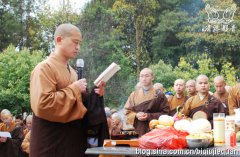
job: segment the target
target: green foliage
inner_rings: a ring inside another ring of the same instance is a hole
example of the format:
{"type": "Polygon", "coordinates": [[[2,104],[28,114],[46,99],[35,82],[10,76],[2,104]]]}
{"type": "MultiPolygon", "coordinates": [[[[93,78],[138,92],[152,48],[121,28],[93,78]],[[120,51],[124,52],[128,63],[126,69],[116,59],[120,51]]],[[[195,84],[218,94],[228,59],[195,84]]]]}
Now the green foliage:
{"type": "MultiPolygon", "coordinates": [[[[192,79],[196,79],[197,75],[204,74],[208,76],[210,81],[210,84],[213,85],[214,76],[215,77],[220,75],[224,77],[228,85],[234,85],[236,82],[236,69],[228,62],[223,63],[221,69],[223,70],[219,71],[218,71],[212,59],[210,59],[208,55],[205,53],[201,54],[203,55],[192,57],[181,57],[179,63],[177,64],[179,65],[174,68],[169,64],[164,63],[161,59],[159,62],[160,63],[153,65],[149,67],[153,69],[155,76],[155,82],[159,82],[162,83],[167,90],[172,90],[172,87],[175,80],[181,78],[187,81],[187,80],[192,79]]],[[[211,91],[215,91],[213,86],[211,86],[211,91]]]]}
{"type": "Polygon", "coordinates": [[[112,12],[114,16],[116,22],[115,33],[116,36],[121,42],[125,55],[132,59],[136,66],[137,72],[138,74],[142,68],[149,65],[151,58],[151,53],[149,50],[151,38],[152,28],[156,21],[156,19],[154,16],[156,12],[159,7],[159,2],[156,0],[144,0],[140,1],[136,0],[116,0],[112,8],[112,12]]]}
{"type": "Polygon", "coordinates": [[[14,114],[18,113],[22,113],[25,111],[30,111],[29,84],[30,74],[35,65],[42,60],[43,57],[41,52],[36,51],[30,52],[29,50],[25,49],[24,49],[18,53],[13,46],[9,46],[8,48],[1,53],[0,54],[0,109],[2,109],[6,108],[13,112],[14,114]]]}

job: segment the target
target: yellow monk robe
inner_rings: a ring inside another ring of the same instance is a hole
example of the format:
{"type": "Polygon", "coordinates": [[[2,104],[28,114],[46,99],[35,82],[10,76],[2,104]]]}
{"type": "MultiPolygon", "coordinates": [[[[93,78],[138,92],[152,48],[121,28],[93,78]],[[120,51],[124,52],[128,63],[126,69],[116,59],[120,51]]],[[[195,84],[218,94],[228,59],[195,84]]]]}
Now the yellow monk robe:
{"type": "Polygon", "coordinates": [[[33,113],[33,120],[31,133],[30,150],[30,157],[59,157],[57,156],[66,157],[76,157],[85,156],[86,144],[86,127],[87,127],[84,116],[87,110],[82,102],[82,98],[79,87],[71,83],[77,80],[77,75],[75,71],[72,67],[65,65],[52,53],[49,57],[37,65],[31,73],[30,84],[30,94],[31,106],[33,113]]]}
{"type": "Polygon", "coordinates": [[[229,113],[230,115],[234,115],[235,114],[234,109],[240,108],[240,84],[237,85],[233,87],[229,90],[229,95],[228,99],[229,113]]]}
{"type": "Polygon", "coordinates": [[[168,113],[172,116],[176,113],[176,109],[178,106],[183,107],[185,103],[188,98],[187,96],[183,95],[181,97],[177,98],[177,95],[173,95],[175,96],[171,96],[168,100],[168,101],[170,108],[170,113],[168,113]]]}
{"type": "Polygon", "coordinates": [[[214,96],[220,100],[222,102],[225,109],[226,116],[227,115],[229,115],[229,111],[228,102],[229,93],[226,91],[225,93],[220,95],[216,92],[212,95],[214,96]]]}
{"type": "Polygon", "coordinates": [[[197,95],[189,98],[186,102],[181,112],[186,116],[193,118],[194,114],[199,111],[201,111],[206,114],[206,119],[208,119],[211,123],[212,125],[213,117],[213,113],[225,113],[224,110],[224,108],[220,100],[213,96],[209,94],[205,96],[202,100],[198,94],[197,95]]]}
{"type": "Polygon", "coordinates": [[[4,123],[0,123],[0,131],[6,132],[10,132],[14,130],[15,128],[15,123],[13,120],[8,128],[7,125],[4,123]]]}
{"type": "Polygon", "coordinates": [[[168,115],[169,113],[169,107],[167,99],[163,93],[158,93],[154,88],[150,88],[148,91],[144,92],[145,91],[141,88],[133,92],[129,97],[126,103],[124,108],[125,110],[125,114],[127,122],[127,124],[133,125],[133,126],[135,130],[139,135],[140,136],[144,134],[149,131],[149,122],[153,119],[157,119],[162,115],[168,115]],[[147,113],[148,117],[146,121],[140,121],[135,117],[137,112],[142,112],[147,113]]]}
{"type": "Polygon", "coordinates": [[[28,154],[29,154],[30,150],[30,141],[31,131],[29,131],[26,135],[21,145],[22,150],[28,154]]]}

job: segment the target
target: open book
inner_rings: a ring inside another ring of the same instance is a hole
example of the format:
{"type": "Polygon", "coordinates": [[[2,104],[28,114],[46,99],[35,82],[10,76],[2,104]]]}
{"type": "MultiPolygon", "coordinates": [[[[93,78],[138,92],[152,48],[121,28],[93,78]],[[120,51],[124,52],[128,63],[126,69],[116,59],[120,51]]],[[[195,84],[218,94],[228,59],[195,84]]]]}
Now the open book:
{"type": "Polygon", "coordinates": [[[0,137],[6,137],[11,138],[11,134],[8,132],[1,132],[0,130],[0,137]]]}
{"type": "Polygon", "coordinates": [[[103,71],[94,82],[94,84],[98,87],[100,85],[101,81],[107,82],[115,73],[121,69],[120,66],[113,62],[114,63],[110,63],[112,64],[108,66],[108,68],[103,71]]]}

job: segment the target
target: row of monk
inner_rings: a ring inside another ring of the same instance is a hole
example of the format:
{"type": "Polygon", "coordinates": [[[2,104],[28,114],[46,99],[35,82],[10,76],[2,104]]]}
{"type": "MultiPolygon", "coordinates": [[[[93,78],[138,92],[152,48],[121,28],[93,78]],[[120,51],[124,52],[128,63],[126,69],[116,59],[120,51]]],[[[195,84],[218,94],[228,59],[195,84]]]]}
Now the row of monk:
{"type": "Polygon", "coordinates": [[[154,75],[151,69],[145,67],[140,73],[139,78],[139,82],[136,86],[136,89],[130,95],[124,107],[124,111],[127,125],[132,126],[135,130],[140,136],[144,134],[149,131],[149,122],[153,119],[158,119],[162,115],[169,115],[173,116],[176,114],[182,114],[193,119],[204,118],[210,121],[212,125],[213,119],[213,113],[225,113],[225,115],[234,115],[234,109],[239,108],[240,92],[240,82],[237,83],[236,86],[226,88],[226,84],[223,76],[216,76],[214,79],[214,86],[216,90],[214,93],[209,92],[210,86],[209,79],[206,75],[202,74],[197,77],[196,80],[188,80],[185,84],[185,80],[181,79],[177,79],[174,83],[174,87],[175,95],[170,96],[168,91],[165,96],[163,90],[163,86],[159,83],[153,85],[154,75]],[[187,96],[185,93],[185,88],[187,88],[187,96]]]}
{"type": "Polygon", "coordinates": [[[21,115],[13,116],[9,110],[5,109],[4,108],[1,112],[0,132],[3,133],[9,132],[11,136],[12,137],[8,137],[3,135],[0,138],[0,156],[3,155],[7,157],[28,157],[29,151],[31,126],[32,126],[32,115],[28,115],[24,121],[21,115]]]}

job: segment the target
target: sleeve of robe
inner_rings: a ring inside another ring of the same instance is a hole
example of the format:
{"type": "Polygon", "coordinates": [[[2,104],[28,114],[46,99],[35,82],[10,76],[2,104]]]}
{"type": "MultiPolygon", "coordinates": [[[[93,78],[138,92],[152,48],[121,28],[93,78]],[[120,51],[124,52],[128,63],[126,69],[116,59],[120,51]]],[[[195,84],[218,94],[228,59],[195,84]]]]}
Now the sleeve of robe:
{"type": "Polygon", "coordinates": [[[191,105],[193,100],[193,97],[190,97],[186,102],[181,111],[180,112],[186,116],[189,116],[190,108],[191,105]]]}
{"type": "Polygon", "coordinates": [[[238,95],[238,91],[236,87],[231,89],[230,88],[228,100],[229,112],[230,115],[234,115],[235,114],[234,109],[238,108],[238,101],[237,97],[238,95]]]}
{"type": "Polygon", "coordinates": [[[136,112],[134,110],[134,103],[133,101],[134,93],[135,92],[131,93],[124,107],[124,110],[126,118],[126,122],[131,125],[135,124],[134,123],[134,121],[136,114],[136,112]]]}
{"type": "Polygon", "coordinates": [[[159,106],[158,111],[150,113],[146,113],[149,115],[147,117],[148,121],[149,121],[153,119],[157,119],[162,115],[168,115],[170,110],[170,107],[168,103],[168,99],[166,98],[164,94],[161,94],[160,98],[155,99],[158,101],[156,102],[159,106]]]}
{"type": "Polygon", "coordinates": [[[54,71],[46,62],[42,62],[35,68],[31,75],[30,82],[30,91],[31,107],[33,111],[36,116],[49,121],[56,122],[60,122],[64,123],[79,119],[83,117],[86,112],[86,109],[82,103],[80,91],[78,87],[73,84],[71,84],[66,87],[59,90],[56,89],[57,82],[62,78],[56,78],[54,71]]]}
{"type": "Polygon", "coordinates": [[[29,131],[26,135],[21,145],[23,151],[29,154],[30,148],[30,139],[31,131],[29,131]]]}

